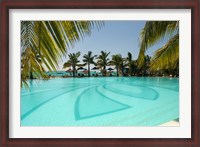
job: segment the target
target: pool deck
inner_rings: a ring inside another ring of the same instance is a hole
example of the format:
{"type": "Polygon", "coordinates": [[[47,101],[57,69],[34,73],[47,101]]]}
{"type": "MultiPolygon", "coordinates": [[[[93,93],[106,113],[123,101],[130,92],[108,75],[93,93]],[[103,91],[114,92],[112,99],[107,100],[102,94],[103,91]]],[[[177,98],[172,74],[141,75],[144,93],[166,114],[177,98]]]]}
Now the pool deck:
{"type": "Polygon", "coordinates": [[[160,125],[158,126],[166,126],[175,127],[180,126],[179,122],[175,120],[171,121],[170,121],[160,125]]]}

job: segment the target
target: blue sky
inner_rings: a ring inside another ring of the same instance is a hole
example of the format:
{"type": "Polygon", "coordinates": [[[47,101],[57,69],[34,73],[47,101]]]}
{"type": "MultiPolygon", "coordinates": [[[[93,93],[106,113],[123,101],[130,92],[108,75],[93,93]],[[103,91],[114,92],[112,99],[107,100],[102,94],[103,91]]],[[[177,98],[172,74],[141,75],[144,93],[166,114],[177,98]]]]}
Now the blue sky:
{"type": "MultiPolygon", "coordinates": [[[[104,21],[105,25],[99,30],[95,28],[93,29],[91,34],[85,37],[81,40],[75,44],[73,48],[68,49],[68,53],[75,53],[79,51],[81,52],[81,55],[79,59],[82,64],[83,55],[87,53],[88,51],[92,51],[93,55],[99,55],[102,50],[104,51],[111,52],[109,58],[111,59],[112,54],[121,54],[123,58],[124,57],[127,57],[128,52],[132,52],[133,59],[137,59],[139,52],[139,46],[140,42],[139,40],[140,32],[144,26],[146,21],[104,21]]],[[[148,51],[145,53],[151,56],[153,55],[154,51],[161,47],[167,40],[166,38],[165,38],[150,48],[149,47],[148,51]]],[[[64,57],[63,61],[59,65],[59,69],[62,69],[63,63],[67,61],[68,57],[66,60],[64,57]]]]}

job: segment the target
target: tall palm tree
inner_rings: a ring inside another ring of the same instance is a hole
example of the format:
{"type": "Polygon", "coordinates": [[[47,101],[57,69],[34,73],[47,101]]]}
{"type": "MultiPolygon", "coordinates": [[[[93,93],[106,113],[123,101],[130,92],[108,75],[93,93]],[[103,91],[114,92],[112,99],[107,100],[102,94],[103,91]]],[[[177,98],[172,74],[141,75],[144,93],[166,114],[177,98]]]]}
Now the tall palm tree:
{"type": "Polygon", "coordinates": [[[109,51],[108,53],[105,51],[106,52],[102,51],[101,50],[101,54],[96,58],[98,59],[97,64],[101,67],[103,68],[103,76],[106,76],[106,67],[109,63],[109,58],[108,57],[110,53],[109,51]]]}
{"type": "Polygon", "coordinates": [[[72,66],[73,76],[74,78],[76,74],[76,66],[78,66],[78,64],[80,61],[78,59],[80,55],[80,52],[76,53],[71,53],[68,55],[69,59],[65,64],[64,62],[63,68],[69,67],[72,66]]]}
{"type": "Polygon", "coordinates": [[[127,62],[127,58],[122,58],[122,61],[119,67],[120,67],[120,70],[123,76],[125,75],[125,67],[129,64],[127,62]]]}
{"type": "Polygon", "coordinates": [[[90,77],[90,64],[92,64],[96,65],[95,61],[94,63],[94,58],[97,57],[96,55],[92,56],[92,52],[91,51],[87,51],[89,52],[83,56],[83,62],[85,62],[88,66],[88,77],[90,77]]]}
{"type": "Polygon", "coordinates": [[[144,58],[144,63],[141,68],[141,70],[142,74],[146,76],[147,72],[148,72],[150,67],[151,57],[148,55],[147,54],[144,58]]]}
{"type": "Polygon", "coordinates": [[[132,55],[129,51],[128,53],[127,60],[128,64],[127,62],[129,69],[128,71],[129,75],[132,75],[133,69],[134,71],[135,63],[132,59],[132,55]]]}
{"type": "Polygon", "coordinates": [[[159,67],[160,69],[164,68],[168,68],[171,65],[176,64],[178,59],[179,59],[179,22],[177,21],[147,21],[144,27],[141,32],[140,40],[141,40],[139,56],[138,57],[138,62],[141,67],[145,60],[145,51],[150,47],[156,43],[167,35],[171,37],[165,45],[156,51],[153,57],[151,67],[153,69],[155,69],[159,67]]]}
{"type": "Polygon", "coordinates": [[[122,65],[123,59],[121,55],[119,54],[115,54],[117,55],[113,55],[112,58],[112,59],[109,63],[110,65],[114,65],[117,71],[117,76],[119,76],[119,73],[120,65],[122,65]]]}
{"type": "Polygon", "coordinates": [[[34,71],[34,77],[39,78],[45,79],[49,77],[45,73],[44,69],[48,69],[49,71],[56,70],[56,69],[61,58],[66,55],[67,48],[74,46],[73,45],[87,34],[90,34],[92,29],[94,26],[101,27],[103,23],[102,22],[88,21],[21,21],[21,55],[23,56],[21,59],[21,73],[22,85],[23,83],[27,86],[26,81],[28,78],[27,74],[32,74],[34,71]],[[42,62],[39,63],[36,58],[36,54],[40,56],[42,62]]]}

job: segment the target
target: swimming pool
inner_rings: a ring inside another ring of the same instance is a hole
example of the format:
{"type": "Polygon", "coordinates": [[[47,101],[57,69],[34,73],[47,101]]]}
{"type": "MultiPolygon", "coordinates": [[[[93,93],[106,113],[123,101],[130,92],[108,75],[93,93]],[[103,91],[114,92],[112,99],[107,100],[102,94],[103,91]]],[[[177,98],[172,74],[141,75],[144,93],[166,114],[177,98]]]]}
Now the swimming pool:
{"type": "Polygon", "coordinates": [[[156,126],[175,119],[179,118],[179,78],[137,77],[104,77],[96,78],[57,78],[46,81],[44,80],[35,80],[29,81],[30,90],[23,88],[21,90],[21,126],[156,126]]]}

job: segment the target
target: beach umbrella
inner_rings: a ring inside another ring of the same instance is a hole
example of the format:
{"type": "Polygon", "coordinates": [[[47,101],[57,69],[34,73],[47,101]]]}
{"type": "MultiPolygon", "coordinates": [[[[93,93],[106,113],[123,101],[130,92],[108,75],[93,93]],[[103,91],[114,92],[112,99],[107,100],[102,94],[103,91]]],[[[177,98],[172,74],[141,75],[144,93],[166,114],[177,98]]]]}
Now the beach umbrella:
{"type": "Polygon", "coordinates": [[[78,74],[83,74],[85,69],[86,68],[80,67],[78,68],[77,69],[78,72],[79,70],[78,74]]]}
{"type": "Polygon", "coordinates": [[[76,69],[78,70],[84,70],[86,68],[80,67],[78,68],[76,69]]]}
{"type": "Polygon", "coordinates": [[[97,70],[98,68],[96,66],[91,69],[92,70],[97,70]]]}
{"type": "Polygon", "coordinates": [[[124,70],[127,71],[130,69],[127,67],[125,67],[124,70]]]}
{"type": "Polygon", "coordinates": [[[108,68],[107,70],[111,71],[115,69],[112,68],[108,68]]]}
{"type": "Polygon", "coordinates": [[[96,75],[96,73],[99,69],[99,67],[96,67],[96,66],[91,69],[91,70],[95,71],[93,73],[93,75],[96,75]]]}

